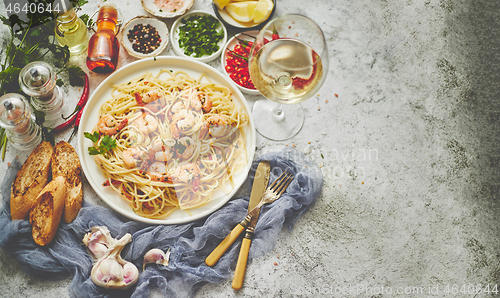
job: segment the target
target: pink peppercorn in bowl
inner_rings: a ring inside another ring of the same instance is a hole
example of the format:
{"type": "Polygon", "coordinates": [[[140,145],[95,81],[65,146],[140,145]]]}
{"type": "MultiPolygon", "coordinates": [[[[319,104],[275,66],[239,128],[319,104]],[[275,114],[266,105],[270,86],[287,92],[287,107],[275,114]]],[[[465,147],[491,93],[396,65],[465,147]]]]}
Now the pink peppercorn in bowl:
{"type": "Polygon", "coordinates": [[[130,20],[123,28],[121,32],[121,44],[130,55],[139,59],[157,56],[163,52],[167,46],[169,41],[169,33],[167,25],[164,22],[152,17],[144,16],[139,16],[130,20]]]}

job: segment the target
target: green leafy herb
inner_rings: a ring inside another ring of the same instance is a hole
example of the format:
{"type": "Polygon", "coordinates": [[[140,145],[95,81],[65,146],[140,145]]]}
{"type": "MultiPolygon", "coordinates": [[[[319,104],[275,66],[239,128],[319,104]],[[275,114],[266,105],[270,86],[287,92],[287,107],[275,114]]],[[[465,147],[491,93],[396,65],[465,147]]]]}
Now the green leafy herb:
{"type": "Polygon", "coordinates": [[[100,135],[97,131],[92,134],[88,132],[84,132],[84,136],[88,139],[91,140],[94,144],[94,146],[88,147],[88,151],[90,155],[97,155],[104,154],[115,148],[116,148],[116,140],[111,137],[107,135],[105,135],[100,141],[100,135]]]}
{"type": "Polygon", "coordinates": [[[89,27],[92,27],[94,23],[94,21],[90,18],[88,14],[82,14],[80,17],[85,24],[89,27]],[[90,19],[90,23],[89,21],[90,19]]]}
{"type": "Polygon", "coordinates": [[[92,141],[94,144],[98,142],[100,137],[100,135],[97,131],[92,134],[88,132],[84,132],[84,136],[88,139],[92,141]]]}
{"type": "Polygon", "coordinates": [[[198,58],[206,55],[210,55],[218,51],[219,47],[218,43],[224,38],[224,31],[221,29],[217,30],[219,22],[215,17],[208,15],[199,15],[197,16],[192,16],[182,21],[183,25],[179,26],[179,47],[184,50],[184,54],[198,58]]]}
{"type": "Polygon", "coordinates": [[[69,80],[71,85],[74,86],[83,86],[84,81],[85,73],[80,67],[76,66],[71,66],[68,68],[69,80]]]}
{"type": "Polygon", "coordinates": [[[75,7],[80,7],[89,2],[87,1],[89,0],[70,0],[75,7]]]}

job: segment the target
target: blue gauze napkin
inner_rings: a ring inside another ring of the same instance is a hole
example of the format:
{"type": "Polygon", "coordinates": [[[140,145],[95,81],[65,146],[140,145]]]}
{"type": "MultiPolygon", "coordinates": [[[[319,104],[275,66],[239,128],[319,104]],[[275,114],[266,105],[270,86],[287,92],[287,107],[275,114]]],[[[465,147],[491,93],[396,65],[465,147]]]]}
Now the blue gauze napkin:
{"type": "MultiPolygon", "coordinates": [[[[175,225],[149,225],[125,219],[108,209],[85,202],[76,219],[70,224],[61,223],[54,240],[44,248],[36,245],[32,238],[29,220],[10,220],[10,189],[15,175],[20,168],[19,162],[14,162],[7,172],[0,190],[4,200],[0,215],[0,247],[17,260],[24,271],[41,279],[56,280],[74,276],[69,288],[70,297],[148,297],[152,288],[157,288],[167,297],[192,297],[201,286],[207,283],[218,283],[232,276],[238,255],[241,241],[236,241],[213,268],[208,266],[203,262],[206,257],[247,213],[248,197],[232,199],[221,208],[207,217],[187,224],[175,225]],[[89,276],[94,262],[82,242],[83,237],[95,225],[107,226],[113,238],[120,238],[127,233],[132,234],[133,240],[124,249],[121,254],[124,259],[132,262],[138,267],[140,274],[137,284],[128,290],[109,290],[95,286],[89,276]],[[146,266],[146,270],[142,271],[143,255],[152,248],[158,248],[166,251],[169,247],[171,252],[169,266],[153,264],[146,266]]],[[[244,185],[250,189],[258,162],[269,159],[271,167],[270,183],[286,169],[296,176],[283,196],[273,203],[263,206],[249,253],[249,261],[271,251],[283,226],[291,228],[300,216],[312,206],[321,191],[323,177],[320,168],[295,149],[287,148],[279,151],[266,153],[253,162],[248,178],[244,185]]]]}

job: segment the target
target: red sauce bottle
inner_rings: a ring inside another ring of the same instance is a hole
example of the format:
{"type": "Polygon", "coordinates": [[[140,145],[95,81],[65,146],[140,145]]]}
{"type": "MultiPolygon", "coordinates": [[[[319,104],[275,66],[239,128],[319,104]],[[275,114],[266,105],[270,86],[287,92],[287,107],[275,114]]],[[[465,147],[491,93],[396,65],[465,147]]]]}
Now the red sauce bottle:
{"type": "Polygon", "coordinates": [[[92,71],[99,73],[109,73],[114,71],[117,66],[119,50],[119,42],[116,36],[118,32],[118,28],[117,24],[118,20],[118,13],[116,8],[111,4],[104,4],[100,9],[96,23],[97,27],[96,33],[91,38],[89,42],[87,61],[86,62],[88,68],[92,71]]]}

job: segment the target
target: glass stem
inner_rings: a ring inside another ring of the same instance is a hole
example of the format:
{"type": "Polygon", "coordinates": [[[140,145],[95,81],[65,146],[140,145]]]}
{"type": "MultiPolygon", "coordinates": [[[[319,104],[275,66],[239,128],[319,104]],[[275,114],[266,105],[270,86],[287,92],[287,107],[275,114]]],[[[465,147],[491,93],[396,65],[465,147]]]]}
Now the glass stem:
{"type": "Polygon", "coordinates": [[[283,112],[282,108],[282,104],[280,103],[276,103],[275,107],[273,109],[273,115],[274,115],[276,120],[279,121],[283,121],[285,118],[285,114],[283,112]]]}

